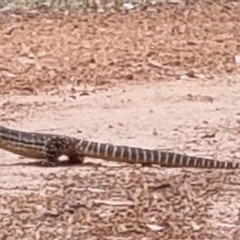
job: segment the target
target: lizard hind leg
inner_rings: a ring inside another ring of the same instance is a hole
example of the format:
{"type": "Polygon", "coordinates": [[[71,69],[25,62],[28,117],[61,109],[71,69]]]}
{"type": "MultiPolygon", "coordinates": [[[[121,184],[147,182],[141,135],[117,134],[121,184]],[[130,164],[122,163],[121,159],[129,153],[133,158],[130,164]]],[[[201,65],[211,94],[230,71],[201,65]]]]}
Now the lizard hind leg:
{"type": "Polygon", "coordinates": [[[70,164],[79,164],[83,162],[84,158],[84,156],[77,153],[75,149],[75,142],[70,138],[56,136],[58,137],[52,137],[48,139],[46,146],[46,158],[47,164],[57,166],[55,165],[60,165],[59,157],[62,156],[67,156],[68,160],[63,162],[70,164]]]}
{"type": "Polygon", "coordinates": [[[72,153],[68,155],[68,159],[67,163],[72,164],[79,164],[83,163],[84,157],[85,156],[74,153],[72,153]]]}

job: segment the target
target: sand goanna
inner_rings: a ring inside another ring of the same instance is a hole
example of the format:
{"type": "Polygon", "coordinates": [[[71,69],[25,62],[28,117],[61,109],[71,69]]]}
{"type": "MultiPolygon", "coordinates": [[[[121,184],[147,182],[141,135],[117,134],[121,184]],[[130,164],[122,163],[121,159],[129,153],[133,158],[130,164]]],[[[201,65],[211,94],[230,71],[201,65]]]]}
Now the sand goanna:
{"type": "Polygon", "coordinates": [[[58,165],[60,156],[65,155],[68,157],[69,162],[76,163],[81,163],[84,159],[84,157],[97,158],[110,161],[131,163],[134,164],[138,163],[150,165],[154,164],[164,167],[174,167],[203,168],[226,169],[235,169],[240,168],[240,163],[238,163],[227,161],[222,161],[186,155],[173,152],[167,152],[159,150],[153,150],[135,147],[115,145],[106,143],[95,142],[63,135],[47,134],[41,133],[20,131],[0,126],[0,148],[8,151],[17,154],[30,158],[41,159],[43,163],[52,166],[58,165]]]}

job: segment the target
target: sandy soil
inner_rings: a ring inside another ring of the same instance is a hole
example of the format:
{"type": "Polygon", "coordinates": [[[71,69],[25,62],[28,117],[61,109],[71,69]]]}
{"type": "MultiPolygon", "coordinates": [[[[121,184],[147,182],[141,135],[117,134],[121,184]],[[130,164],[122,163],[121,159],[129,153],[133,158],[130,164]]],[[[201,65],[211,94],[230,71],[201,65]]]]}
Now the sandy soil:
{"type": "MultiPolygon", "coordinates": [[[[193,155],[213,157],[221,160],[240,161],[239,146],[240,113],[239,108],[240,94],[239,69],[233,60],[239,49],[239,17],[236,13],[240,8],[229,3],[221,6],[210,5],[182,12],[180,8],[158,9],[158,13],[144,10],[129,14],[79,16],[43,15],[39,16],[17,15],[2,19],[0,43],[1,125],[24,130],[65,134],[99,141],[143,147],[177,151],[193,155]],[[224,21],[228,28],[222,28],[220,21],[224,21]]],[[[238,239],[240,235],[239,219],[240,197],[240,171],[201,170],[193,169],[172,169],[123,164],[87,158],[82,166],[47,168],[26,164],[34,161],[1,150],[0,207],[0,239],[186,239],[238,239]]]]}

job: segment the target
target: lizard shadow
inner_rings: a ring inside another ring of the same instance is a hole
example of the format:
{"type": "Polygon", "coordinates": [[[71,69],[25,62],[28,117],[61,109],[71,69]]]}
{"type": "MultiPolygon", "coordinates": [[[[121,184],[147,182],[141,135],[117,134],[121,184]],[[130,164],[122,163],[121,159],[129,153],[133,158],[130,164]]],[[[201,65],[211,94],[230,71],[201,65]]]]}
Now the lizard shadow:
{"type": "Polygon", "coordinates": [[[47,168],[65,167],[80,166],[96,166],[96,164],[90,163],[74,162],[66,161],[62,161],[57,164],[57,165],[43,164],[43,162],[41,161],[37,161],[35,162],[24,162],[16,163],[4,164],[0,164],[0,167],[6,167],[23,166],[29,166],[47,168]]]}

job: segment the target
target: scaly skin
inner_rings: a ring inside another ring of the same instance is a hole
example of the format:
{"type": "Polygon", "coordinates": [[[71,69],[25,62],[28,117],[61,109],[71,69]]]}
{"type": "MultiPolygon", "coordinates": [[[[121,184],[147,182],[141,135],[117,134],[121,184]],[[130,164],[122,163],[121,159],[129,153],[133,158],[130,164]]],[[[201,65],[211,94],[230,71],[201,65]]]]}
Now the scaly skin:
{"type": "Polygon", "coordinates": [[[26,157],[40,159],[46,162],[50,165],[56,165],[59,163],[58,158],[63,155],[68,156],[69,162],[76,163],[81,163],[85,157],[98,158],[110,161],[133,163],[132,164],[138,163],[150,165],[154,164],[166,167],[175,167],[202,168],[225,169],[235,169],[240,168],[240,163],[236,163],[227,161],[222,161],[179,154],[174,152],[166,152],[158,150],[153,150],[133,147],[116,145],[105,143],[96,142],[79,139],[62,135],[47,134],[14,130],[0,126],[0,148],[26,157]]]}

